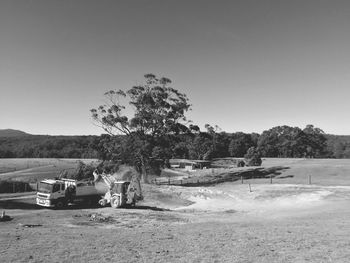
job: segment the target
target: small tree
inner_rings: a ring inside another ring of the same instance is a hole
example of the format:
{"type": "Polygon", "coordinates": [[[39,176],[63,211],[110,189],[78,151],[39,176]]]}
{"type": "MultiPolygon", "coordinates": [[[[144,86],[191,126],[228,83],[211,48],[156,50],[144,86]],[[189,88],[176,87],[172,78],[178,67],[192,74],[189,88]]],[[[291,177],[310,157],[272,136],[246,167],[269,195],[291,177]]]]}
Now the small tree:
{"type": "Polygon", "coordinates": [[[246,165],[249,166],[260,166],[262,162],[261,155],[261,153],[254,147],[250,147],[247,152],[245,156],[244,155],[246,165]]]}

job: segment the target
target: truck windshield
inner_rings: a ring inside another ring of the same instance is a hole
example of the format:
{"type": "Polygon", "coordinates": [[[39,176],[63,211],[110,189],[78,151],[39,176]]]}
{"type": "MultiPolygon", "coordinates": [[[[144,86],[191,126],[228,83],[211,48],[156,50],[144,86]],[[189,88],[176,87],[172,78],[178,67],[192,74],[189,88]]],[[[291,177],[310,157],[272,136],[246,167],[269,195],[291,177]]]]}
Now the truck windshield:
{"type": "Polygon", "coordinates": [[[44,183],[41,182],[39,185],[39,187],[38,191],[44,193],[50,193],[52,192],[53,186],[52,184],[44,183]]]}

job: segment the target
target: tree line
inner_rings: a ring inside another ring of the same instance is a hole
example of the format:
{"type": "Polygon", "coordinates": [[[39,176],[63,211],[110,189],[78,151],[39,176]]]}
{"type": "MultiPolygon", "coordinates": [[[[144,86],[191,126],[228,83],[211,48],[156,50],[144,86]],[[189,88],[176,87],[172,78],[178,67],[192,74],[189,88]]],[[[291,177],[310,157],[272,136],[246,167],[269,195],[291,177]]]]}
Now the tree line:
{"type": "MultiPolygon", "coordinates": [[[[250,147],[254,147],[260,150],[263,157],[286,157],[291,158],[296,157],[305,158],[350,158],[350,136],[344,136],[324,134],[312,133],[310,127],[306,131],[297,127],[282,126],[278,126],[265,131],[261,134],[237,132],[233,133],[221,132],[210,130],[198,131],[194,133],[173,136],[173,140],[169,145],[168,155],[172,158],[207,159],[225,157],[244,157],[250,147]]],[[[107,134],[99,136],[47,136],[35,135],[12,137],[0,137],[0,158],[98,158],[106,160],[111,159],[125,159],[124,155],[129,155],[122,149],[128,147],[123,136],[114,137],[107,134]]],[[[160,156],[159,148],[152,151],[155,157],[160,156]]]]}
{"type": "Polygon", "coordinates": [[[5,137],[0,137],[0,158],[82,158],[86,159],[98,157],[98,153],[94,146],[99,140],[99,136],[59,136],[37,135],[25,135],[27,136],[5,137]]]}
{"type": "Polygon", "coordinates": [[[163,77],[159,78],[152,74],[146,74],[144,83],[126,90],[112,90],[105,93],[106,103],[91,110],[91,117],[106,133],[100,136],[38,136],[0,137],[0,158],[98,158],[105,161],[132,164],[143,174],[147,174],[148,170],[167,166],[170,158],[181,158],[203,160],[210,160],[214,158],[252,156],[302,158],[350,158],[350,141],[348,137],[326,135],[320,128],[308,125],[304,128],[285,126],[277,126],[265,131],[261,134],[240,132],[230,133],[222,131],[218,126],[207,124],[203,130],[186,118],[186,112],[191,109],[191,105],[186,95],[173,88],[171,80],[163,77]]]}

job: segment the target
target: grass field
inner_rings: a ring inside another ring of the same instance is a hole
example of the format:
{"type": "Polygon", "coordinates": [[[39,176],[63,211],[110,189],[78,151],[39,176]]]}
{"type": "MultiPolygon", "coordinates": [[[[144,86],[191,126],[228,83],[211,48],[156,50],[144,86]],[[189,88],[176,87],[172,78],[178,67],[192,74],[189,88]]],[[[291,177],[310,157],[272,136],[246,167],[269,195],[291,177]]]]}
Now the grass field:
{"type": "Polygon", "coordinates": [[[34,182],[39,181],[46,178],[53,178],[59,175],[61,171],[65,170],[69,171],[73,171],[77,166],[79,161],[86,163],[96,162],[98,160],[92,159],[0,159],[0,180],[8,180],[26,182],[34,182]]]}
{"type": "MultiPolygon", "coordinates": [[[[264,158],[261,169],[265,169],[264,179],[249,179],[249,183],[268,183],[272,174],[273,179],[273,183],[284,183],[309,184],[309,176],[311,176],[311,183],[323,185],[349,185],[350,177],[350,159],[310,159],[276,158],[264,158]]],[[[31,182],[47,178],[52,178],[59,175],[62,170],[72,171],[77,167],[78,161],[82,161],[86,163],[98,162],[94,159],[0,159],[0,180],[11,180],[27,182],[31,182]]],[[[163,177],[177,177],[202,177],[228,173],[232,172],[238,175],[242,172],[256,169],[256,167],[247,167],[243,168],[233,168],[227,169],[221,168],[202,170],[198,170],[195,172],[187,172],[183,173],[167,171],[163,173],[163,177]]],[[[241,183],[238,179],[236,183],[241,183]]]]}
{"type": "Polygon", "coordinates": [[[270,158],[264,158],[261,167],[237,167],[233,168],[230,165],[225,168],[218,168],[189,171],[182,170],[166,169],[159,178],[154,178],[158,184],[163,184],[182,185],[193,186],[208,185],[230,181],[237,184],[241,184],[241,178],[244,178],[244,183],[257,184],[265,184],[269,183],[278,184],[312,184],[329,186],[334,185],[350,185],[350,159],[314,159],[270,158]]]}
{"type": "MultiPolygon", "coordinates": [[[[330,186],[339,185],[350,185],[350,159],[295,159],[265,158],[263,161],[263,167],[280,167],[281,169],[277,170],[273,179],[273,183],[294,184],[309,184],[309,176],[311,176],[311,184],[330,186]]],[[[250,181],[253,183],[266,183],[268,179],[255,179],[250,181]]]]}

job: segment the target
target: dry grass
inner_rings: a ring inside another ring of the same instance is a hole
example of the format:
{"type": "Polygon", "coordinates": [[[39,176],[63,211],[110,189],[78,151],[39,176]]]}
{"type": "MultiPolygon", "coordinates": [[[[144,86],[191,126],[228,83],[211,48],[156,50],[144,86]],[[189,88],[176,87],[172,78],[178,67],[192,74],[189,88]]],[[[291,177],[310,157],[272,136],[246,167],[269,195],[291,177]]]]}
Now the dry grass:
{"type": "Polygon", "coordinates": [[[271,182],[271,177],[273,183],[288,184],[306,184],[329,185],[350,185],[350,159],[327,159],[275,158],[264,158],[262,166],[256,167],[215,168],[191,171],[173,170],[167,169],[162,173],[162,177],[156,179],[158,182],[166,184],[170,178],[170,184],[179,185],[181,181],[182,184],[197,185],[216,183],[220,183],[226,181],[230,181],[240,185],[242,176],[245,183],[258,184],[266,184],[271,182]]]}
{"type": "MultiPolygon", "coordinates": [[[[263,167],[283,167],[284,169],[279,170],[274,176],[273,183],[292,184],[309,184],[309,176],[311,176],[311,183],[318,185],[350,185],[350,159],[296,159],[266,158],[263,161],[263,167]]],[[[255,179],[250,181],[253,183],[268,183],[268,179],[255,179]]]]}
{"type": "Polygon", "coordinates": [[[98,160],[92,159],[0,159],[0,180],[10,180],[26,182],[34,182],[39,181],[46,178],[53,178],[59,175],[62,170],[66,170],[70,171],[75,169],[79,161],[82,161],[86,163],[96,162],[98,160]]]}

